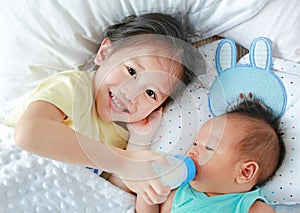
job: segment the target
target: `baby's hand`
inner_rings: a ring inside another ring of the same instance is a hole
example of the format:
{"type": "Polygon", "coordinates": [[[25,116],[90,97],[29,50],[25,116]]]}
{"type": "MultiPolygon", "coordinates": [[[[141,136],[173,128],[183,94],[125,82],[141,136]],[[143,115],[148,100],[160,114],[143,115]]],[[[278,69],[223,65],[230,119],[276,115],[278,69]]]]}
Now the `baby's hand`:
{"type": "Polygon", "coordinates": [[[140,121],[132,123],[127,123],[127,127],[130,133],[130,137],[129,141],[131,144],[144,145],[148,145],[157,130],[158,129],[161,122],[162,114],[162,108],[157,109],[159,110],[153,112],[146,118],[140,121]]]}

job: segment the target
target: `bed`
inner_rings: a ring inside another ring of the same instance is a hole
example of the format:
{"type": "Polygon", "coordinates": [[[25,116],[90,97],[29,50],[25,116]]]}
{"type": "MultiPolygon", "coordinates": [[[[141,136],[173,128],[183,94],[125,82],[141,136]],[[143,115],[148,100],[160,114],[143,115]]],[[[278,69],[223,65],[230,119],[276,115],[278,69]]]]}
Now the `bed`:
{"type": "MultiPolygon", "coordinates": [[[[279,0],[246,0],[242,2],[237,0],[210,0],[206,1],[196,0],[187,1],[175,0],[158,1],[112,0],[108,2],[88,0],[55,0],[49,1],[27,0],[2,0],[4,6],[0,10],[0,23],[1,29],[0,42],[0,64],[1,68],[0,91],[0,212],[123,212],[130,213],[135,211],[135,197],[116,187],[107,181],[98,177],[97,170],[55,161],[29,153],[15,146],[13,137],[14,129],[4,124],[4,120],[15,106],[43,79],[63,70],[82,67],[96,50],[100,32],[107,26],[132,13],[136,14],[148,12],[164,12],[168,13],[179,12],[187,13],[188,18],[196,27],[198,36],[195,40],[195,45],[203,55],[206,63],[207,74],[199,77],[210,86],[216,75],[215,60],[216,47],[222,37],[232,38],[238,44],[238,62],[244,64],[249,64],[247,50],[252,40],[259,36],[266,36],[272,41],[273,53],[273,71],[283,81],[287,94],[286,111],[281,120],[286,130],[285,142],[287,147],[287,156],[284,164],[270,183],[263,187],[263,192],[276,212],[300,212],[300,173],[299,169],[300,157],[300,115],[296,110],[300,107],[300,94],[297,89],[300,84],[300,43],[298,39],[299,31],[300,5],[297,0],[292,0],[287,3],[279,0]]],[[[197,85],[191,84],[185,93],[165,109],[162,124],[155,136],[151,150],[178,153],[184,153],[199,127],[212,116],[207,105],[207,91],[195,89],[197,85]]]]}

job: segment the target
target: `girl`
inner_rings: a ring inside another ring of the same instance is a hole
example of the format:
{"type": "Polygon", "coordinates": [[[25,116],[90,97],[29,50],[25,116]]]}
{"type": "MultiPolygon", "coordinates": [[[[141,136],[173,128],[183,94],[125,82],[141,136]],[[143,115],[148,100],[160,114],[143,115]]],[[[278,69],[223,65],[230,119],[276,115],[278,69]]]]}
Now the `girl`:
{"type": "MultiPolygon", "coordinates": [[[[177,20],[168,15],[160,14],[147,14],[139,16],[130,16],[122,23],[108,27],[107,31],[94,60],[98,66],[94,72],[83,72],[75,70],[62,72],[42,82],[25,103],[14,112],[8,123],[15,126],[15,141],[17,145],[33,153],[53,159],[65,162],[100,168],[105,171],[114,173],[122,177],[129,188],[138,194],[149,204],[163,202],[170,191],[169,187],[165,187],[156,179],[149,179],[154,173],[151,168],[150,160],[160,155],[148,151],[130,152],[125,150],[129,136],[126,123],[131,123],[132,127],[142,125],[151,127],[161,116],[150,114],[162,106],[168,99],[179,91],[181,87],[191,81],[195,75],[191,70],[201,69],[203,64],[201,56],[185,41],[188,41],[184,28],[177,20]],[[133,181],[147,178],[147,181],[133,181]],[[141,171],[139,175],[132,171],[141,171]],[[193,66],[195,62],[201,62],[197,65],[193,66]]],[[[152,136],[153,131],[149,131],[152,136]]]]}

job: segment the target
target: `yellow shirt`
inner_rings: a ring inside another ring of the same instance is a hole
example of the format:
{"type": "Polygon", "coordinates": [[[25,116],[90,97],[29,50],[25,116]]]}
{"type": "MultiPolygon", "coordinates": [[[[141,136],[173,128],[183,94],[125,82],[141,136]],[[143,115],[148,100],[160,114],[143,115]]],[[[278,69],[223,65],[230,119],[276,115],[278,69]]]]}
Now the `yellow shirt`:
{"type": "Polygon", "coordinates": [[[53,104],[67,115],[67,118],[61,122],[66,125],[89,138],[124,149],[126,148],[129,135],[128,132],[119,126],[111,122],[107,122],[100,119],[96,111],[94,96],[93,79],[95,72],[85,72],[73,70],[61,72],[43,81],[33,93],[21,105],[16,108],[6,120],[5,123],[10,126],[15,126],[17,122],[28,106],[28,105],[34,101],[41,100],[49,102],[53,104]]]}

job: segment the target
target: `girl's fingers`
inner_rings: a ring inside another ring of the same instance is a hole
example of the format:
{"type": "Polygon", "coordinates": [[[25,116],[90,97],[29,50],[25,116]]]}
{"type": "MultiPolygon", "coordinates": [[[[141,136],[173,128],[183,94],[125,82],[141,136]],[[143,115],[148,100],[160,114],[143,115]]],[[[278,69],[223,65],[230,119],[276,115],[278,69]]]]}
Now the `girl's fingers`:
{"type": "Polygon", "coordinates": [[[163,197],[167,197],[169,194],[171,190],[170,186],[167,186],[163,185],[159,180],[159,183],[157,184],[152,184],[151,187],[154,193],[163,197]]]}
{"type": "Polygon", "coordinates": [[[139,193],[139,196],[149,205],[150,205],[154,204],[152,200],[150,198],[146,192],[141,192],[143,193],[139,193]]]}
{"type": "Polygon", "coordinates": [[[171,190],[169,186],[164,186],[158,178],[157,180],[153,181],[149,188],[148,195],[153,202],[156,203],[160,203],[164,202],[167,198],[168,195],[170,194],[171,190]]]}
{"type": "Polygon", "coordinates": [[[160,192],[159,193],[151,186],[149,185],[146,190],[141,193],[140,194],[142,198],[143,198],[146,203],[150,205],[157,204],[164,202],[167,198],[170,192],[170,188],[168,187],[164,187],[158,188],[156,189],[160,192]],[[164,189],[165,188],[167,189],[164,189]]]}

